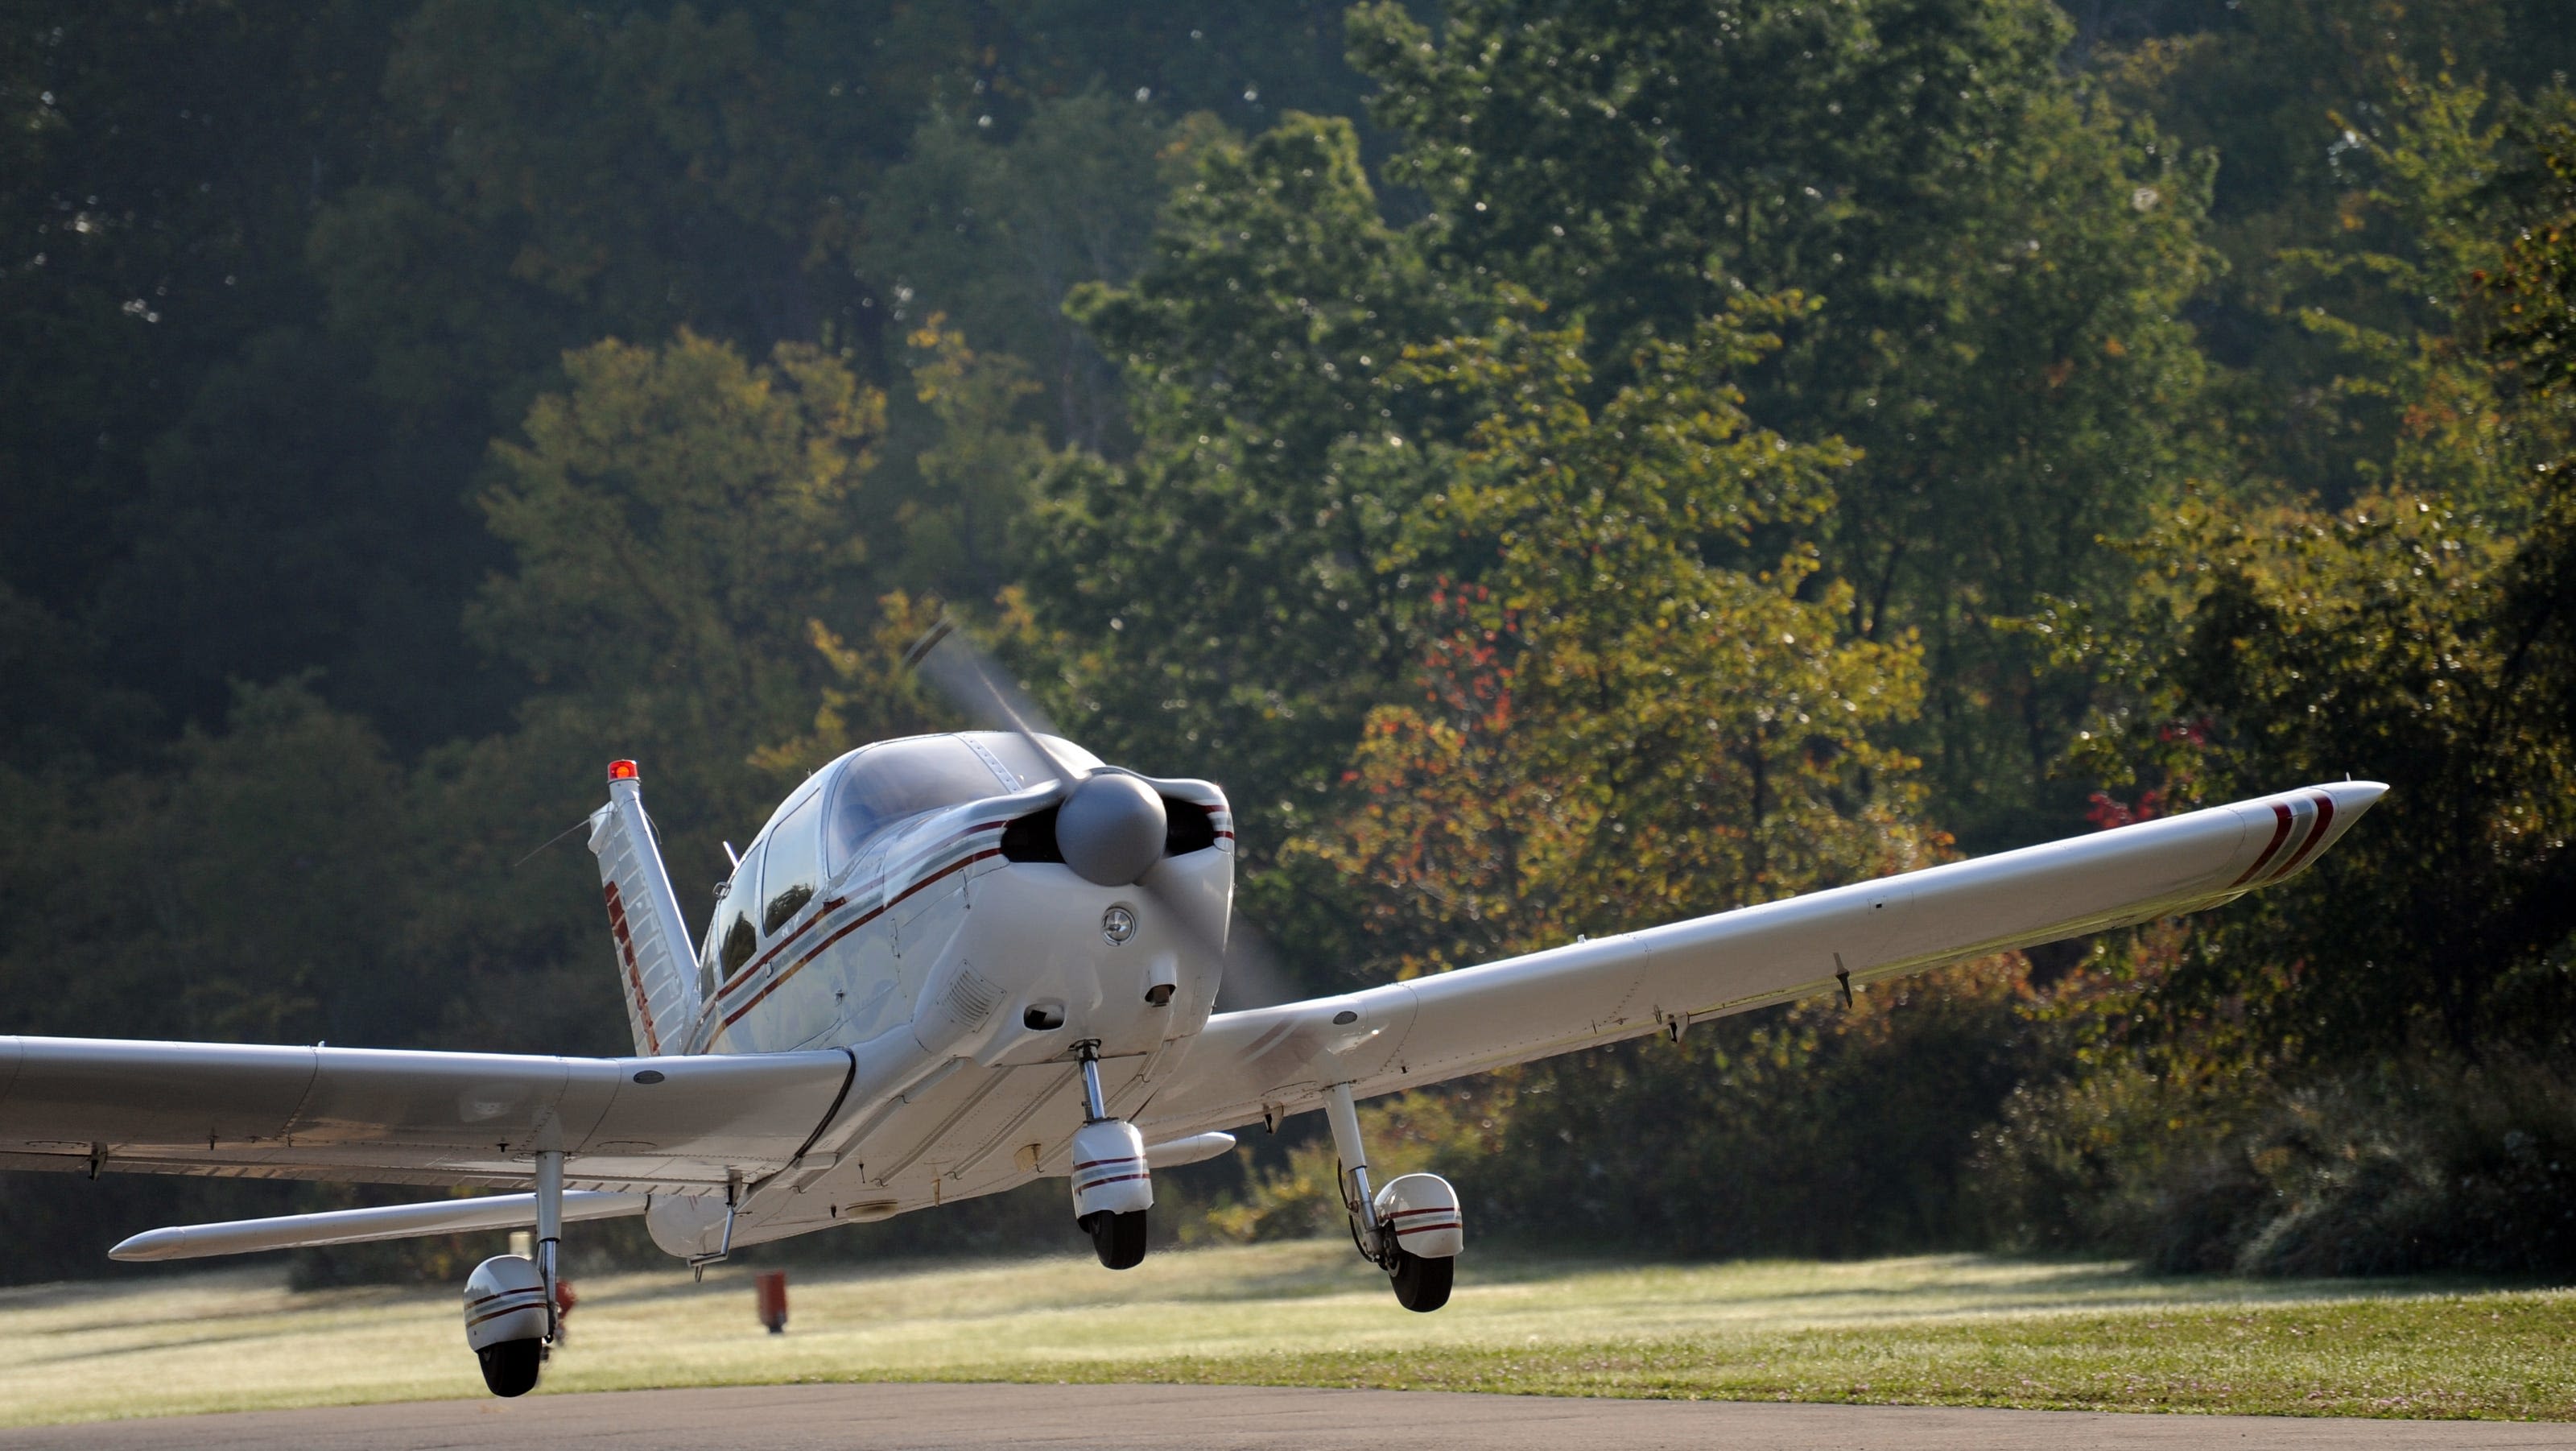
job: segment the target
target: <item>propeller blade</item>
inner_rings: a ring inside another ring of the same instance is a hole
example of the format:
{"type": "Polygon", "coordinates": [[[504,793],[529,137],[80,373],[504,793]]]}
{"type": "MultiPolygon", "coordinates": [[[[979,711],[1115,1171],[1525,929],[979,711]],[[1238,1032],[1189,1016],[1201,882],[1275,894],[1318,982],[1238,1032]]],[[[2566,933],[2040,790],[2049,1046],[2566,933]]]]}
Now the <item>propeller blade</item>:
{"type": "Polygon", "coordinates": [[[905,663],[929,681],[954,707],[982,728],[1013,732],[1021,737],[1068,788],[1083,778],[1048,746],[1046,736],[1054,734],[1052,724],[991,657],[981,650],[952,620],[944,618],[905,652],[905,663]]]}
{"type": "MultiPolygon", "coordinates": [[[[1046,742],[1055,731],[1042,710],[1022,692],[1008,674],[951,619],[944,618],[905,652],[905,663],[929,681],[954,707],[980,727],[1019,734],[1069,789],[1086,777],[1068,766],[1046,742]]],[[[1157,872],[1149,871],[1136,885],[1192,937],[1195,948],[1223,964],[1218,1000],[1229,1010],[1278,1005],[1298,996],[1266,941],[1237,914],[1231,914],[1222,942],[1208,933],[1188,906],[1157,884],[1157,872]]]]}
{"type": "Polygon", "coordinates": [[[1221,942],[1206,932],[1188,903],[1165,889],[1159,870],[1149,873],[1136,885],[1170,921],[1177,923],[1199,953],[1222,964],[1215,1007],[1229,1012],[1293,1002],[1298,995],[1279,966],[1277,956],[1262,935],[1229,906],[1227,929],[1221,942]]]}
{"type": "Polygon", "coordinates": [[[1279,958],[1262,934],[1237,913],[1233,913],[1224,950],[1224,973],[1220,980],[1216,1007],[1227,1011],[1276,1006],[1296,1000],[1301,995],[1279,965],[1279,958]]]}

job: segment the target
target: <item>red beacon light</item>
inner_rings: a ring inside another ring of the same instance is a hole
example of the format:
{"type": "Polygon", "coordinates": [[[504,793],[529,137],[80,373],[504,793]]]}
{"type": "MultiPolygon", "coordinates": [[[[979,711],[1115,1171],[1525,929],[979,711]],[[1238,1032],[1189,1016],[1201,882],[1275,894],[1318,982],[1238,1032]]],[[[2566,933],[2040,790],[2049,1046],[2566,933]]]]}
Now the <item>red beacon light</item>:
{"type": "Polygon", "coordinates": [[[617,760],[610,763],[606,771],[610,782],[640,780],[638,768],[633,760],[617,760]]]}

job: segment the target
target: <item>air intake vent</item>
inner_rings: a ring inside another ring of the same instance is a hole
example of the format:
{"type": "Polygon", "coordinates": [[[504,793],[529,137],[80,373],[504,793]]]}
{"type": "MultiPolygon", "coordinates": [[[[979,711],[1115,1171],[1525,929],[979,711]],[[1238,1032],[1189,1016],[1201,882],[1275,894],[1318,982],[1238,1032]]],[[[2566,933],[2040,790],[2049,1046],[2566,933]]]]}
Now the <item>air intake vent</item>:
{"type": "Polygon", "coordinates": [[[1214,847],[1216,840],[1213,819],[1209,808],[1169,796],[1163,796],[1167,819],[1165,856],[1176,856],[1214,847]]]}
{"type": "Polygon", "coordinates": [[[1000,988],[970,968],[961,967],[944,994],[944,1003],[959,1021],[970,1027],[977,1025],[986,1019],[1001,1002],[1003,994],[1000,988]]]}
{"type": "Polygon", "coordinates": [[[1047,862],[1060,863],[1064,860],[1056,839],[1058,808],[1051,806],[1043,810],[1011,821],[1005,826],[1000,845],[1003,856],[1012,862],[1047,862]]]}
{"type": "MultiPolygon", "coordinates": [[[[1064,862],[1055,834],[1058,808],[1052,807],[1013,820],[1005,827],[1000,844],[1002,855],[1011,862],[1064,862]]],[[[1176,856],[1214,847],[1217,839],[1210,808],[1169,796],[1162,797],[1168,821],[1163,855],[1176,856]]]]}

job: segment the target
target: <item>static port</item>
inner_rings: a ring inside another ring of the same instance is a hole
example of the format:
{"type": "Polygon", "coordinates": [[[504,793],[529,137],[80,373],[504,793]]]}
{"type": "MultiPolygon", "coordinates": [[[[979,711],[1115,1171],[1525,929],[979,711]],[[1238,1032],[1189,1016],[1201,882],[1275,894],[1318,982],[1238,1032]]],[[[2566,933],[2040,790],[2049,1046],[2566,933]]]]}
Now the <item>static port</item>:
{"type": "Polygon", "coordinates": [[[1030,1005],[1023,1013],[1023,1025],[1030,1030],[1049,1031],[1061,1028],[1066,1020],[1062,1006],[1050,1003],[1030,1005]]]}

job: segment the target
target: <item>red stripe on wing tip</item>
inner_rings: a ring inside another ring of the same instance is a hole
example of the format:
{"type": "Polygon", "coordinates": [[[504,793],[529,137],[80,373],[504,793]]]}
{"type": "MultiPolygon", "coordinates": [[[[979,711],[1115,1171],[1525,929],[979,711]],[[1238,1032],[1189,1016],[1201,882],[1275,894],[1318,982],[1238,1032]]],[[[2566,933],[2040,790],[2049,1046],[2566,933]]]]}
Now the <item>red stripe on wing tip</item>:
{"type": "Polygon", "coordinates": [[[2287,803],[2274,802],[2272,807],[2276,820],[2274,832],[2269,842],[2253,864],[2231,884],[2231,888],[2245,885],[2271,861],[2288,835],[2294,818],[2287,803]]]}
{"type": "Polygon", "coordinates": [[[2284,864],[2268,881],[2276,882],[2295,872],[2308,857],[2321,843],[2331,827],[2335,812],[2333,801],[2328,793],[2318,792],[2311,795],[2316,807],[2313,827],[2303,842],[2284,864]]]}

